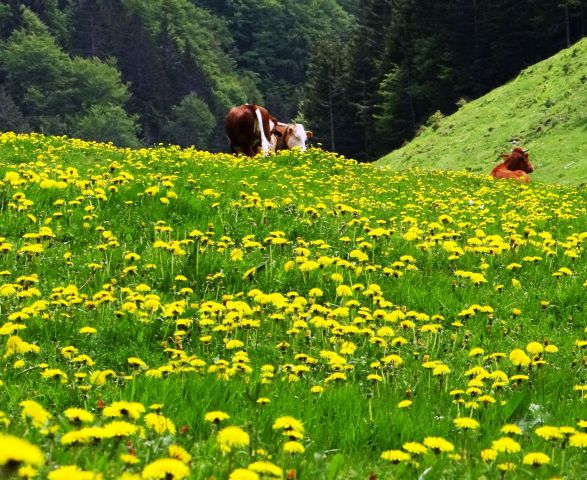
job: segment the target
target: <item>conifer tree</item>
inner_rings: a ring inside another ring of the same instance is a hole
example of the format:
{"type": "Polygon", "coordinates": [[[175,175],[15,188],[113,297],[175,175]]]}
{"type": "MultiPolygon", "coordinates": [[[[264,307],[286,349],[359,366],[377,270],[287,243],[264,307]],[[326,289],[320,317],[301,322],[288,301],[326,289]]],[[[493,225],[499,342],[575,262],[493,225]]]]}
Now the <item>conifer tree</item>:
{"type": "Polygon", "coordinates": [[[343,142],[340,132],[345,120],[345,111],[344,107],[345,97],[344,83],[347,79],[348,73],[346,69],[348,58],[345,45],[325,40],[316,44],[309,62],[308,78],[306,84],[305,95],[302,105],[302,111],[304,119],[310,125],[316,137],[325,149],[336,151],[340,141],[343,142]]]}

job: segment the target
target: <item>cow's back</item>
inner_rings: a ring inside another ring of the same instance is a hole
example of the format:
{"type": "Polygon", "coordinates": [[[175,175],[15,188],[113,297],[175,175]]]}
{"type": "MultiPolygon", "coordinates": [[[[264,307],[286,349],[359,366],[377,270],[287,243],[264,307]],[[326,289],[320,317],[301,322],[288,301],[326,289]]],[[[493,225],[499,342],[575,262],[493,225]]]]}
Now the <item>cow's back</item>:
{"type": "Polygon", "coordinates": [[[521,170],[509,170],[504,164],[500,164],[493,169],[490,174],[493,178],[500,179],[513,179],[517,180],[521,182],[530,182],[531,180],[529,175],[525,172],[521,170]]]}

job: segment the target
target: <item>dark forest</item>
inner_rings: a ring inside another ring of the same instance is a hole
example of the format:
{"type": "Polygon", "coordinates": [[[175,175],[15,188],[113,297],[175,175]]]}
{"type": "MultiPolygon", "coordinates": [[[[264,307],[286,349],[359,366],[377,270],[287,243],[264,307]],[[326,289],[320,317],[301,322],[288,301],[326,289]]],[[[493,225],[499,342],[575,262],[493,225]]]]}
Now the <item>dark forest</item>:
{"type": "Polygon", "coordinates": [[[478,97],[515,77],[521,69],[548,57],[584,37],[587,26],[587,0],[575,0],[197,0],[5,0],[0,3],[0,130],[33,131],[106,141],[129,147],[165,142],[215,151],[227,151],[223,120],[229,107],[246,102],[261,103],[282,121],[300,120],[311,130],[322,147],[361,160],[372,160],[411,139],[422,126],[456,110],[459,104],[478,97]]]}

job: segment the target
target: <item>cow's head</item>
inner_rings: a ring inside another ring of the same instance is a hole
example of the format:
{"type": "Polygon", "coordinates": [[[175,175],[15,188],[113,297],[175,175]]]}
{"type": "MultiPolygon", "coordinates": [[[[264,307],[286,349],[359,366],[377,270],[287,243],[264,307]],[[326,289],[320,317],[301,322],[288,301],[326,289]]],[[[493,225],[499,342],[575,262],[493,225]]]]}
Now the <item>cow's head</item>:
{"type": "Polygon", "coordinates": [[[508,170],[514,171],[517,170],[521,170],[527,173],[532,173],[534,170],[534,168],[530,162],[528,154],[528,150],[520,147],[515,147],[510,154],[504,154],[500,156],[505,159],[504,163],[508,170]]]}
{"type": "Polygon", "coordinates": [[[302,151],[306,151],[306,143],[308,139],[313,137],[313,133],[304,129],[303,125],[299,124],[285,124],[279,123],[274,132],[274,136],[278,137],[277,142],[277,149],[287,149],[298,148],[302,151]]]}

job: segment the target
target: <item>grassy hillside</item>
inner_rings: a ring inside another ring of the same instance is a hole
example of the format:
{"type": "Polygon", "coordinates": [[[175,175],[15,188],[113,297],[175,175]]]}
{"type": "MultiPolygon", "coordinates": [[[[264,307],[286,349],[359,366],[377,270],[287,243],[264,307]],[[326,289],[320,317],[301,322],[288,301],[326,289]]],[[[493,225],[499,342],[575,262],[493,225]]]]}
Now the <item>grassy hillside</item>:
{"type": "Polygon", "coordinates": [[[470,169],[474,172],[489,173],[493,165],[498,164],[498,155],[511,149],[511,139],[517,139],[521,145],[530,148],[530,157],[536,169],[532,177],[539,181],[579,184],[587,180],[587,38],[572,47],[550,58],[523,71],[516,79],[481,98],[466,104],[456,113],[439,121],[428,127],[413,141],[379,160],[378,165],[401,170],[418,166],[445,169],[470,169]]]}
{"type": "Polygon", "coordinates": [[[0,133],[0,477],[81,480],[211,480],[322,480],[499,478],[512,479],[585,478],[587,438],[586,380],[587,190],[535,183],[527,186],[460,172],[389,173],[314,149],[266,158],[247,159],[174,148],[131,150],[61,138],[0,133]]]}

